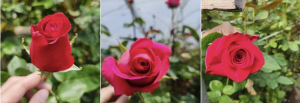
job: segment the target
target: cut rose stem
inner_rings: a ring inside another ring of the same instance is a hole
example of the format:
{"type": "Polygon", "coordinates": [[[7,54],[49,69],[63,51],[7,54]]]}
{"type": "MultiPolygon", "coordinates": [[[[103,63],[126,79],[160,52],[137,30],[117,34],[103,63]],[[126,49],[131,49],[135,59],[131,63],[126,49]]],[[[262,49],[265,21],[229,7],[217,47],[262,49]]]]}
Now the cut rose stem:
{"type": "Polygon", "coordinates": [[[144,99],[140,91],[138,91],[138,94],[141,99],[142,99],[143,103],[145,103],[144,99]]]}
{"type": "MultiPolygon", "coordinates": [[[[52,94],[55,98],[57,102],[58,103],[60,103],[57,95],[51,90],[49,90],[50,94],[52,94]]],[[[43,78],[44,83],[45,82],[49,79],[52,74],[51,72],[50,75],[49,73],[46,77],[45,75],[45,78],[41,77],[43,78]]],[[[41,76],[44,76],[43,75],[44,71],[41,71],[41,76]]]]}

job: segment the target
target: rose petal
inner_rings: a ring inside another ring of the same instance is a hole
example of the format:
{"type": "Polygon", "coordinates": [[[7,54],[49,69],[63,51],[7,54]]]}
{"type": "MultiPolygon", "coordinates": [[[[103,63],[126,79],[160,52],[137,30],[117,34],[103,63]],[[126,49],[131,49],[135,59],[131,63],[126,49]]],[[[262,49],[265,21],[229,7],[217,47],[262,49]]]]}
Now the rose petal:
{"type": "Polygon", "coordinates": [[[150,51],[152,47],[153,43],[151,40],[152,39],[144,38],[140,38],[136,40],[131,46],[129,50],[129,54],[131,55],[131,58],[134,54],[131,52],[136,52],[136,49],[141,48],[145,48],[145,49],[150,51]]]}
{"type": "Polygon", "coordinates": [[[169,57],[172,53],[171,52],[171,48],[169,46],[159,43],[153,42],[153,46],[152,49],[155,54],[155,55],[159,56],[161,60],[164,60],[165,58],[169,58],[169,57]]]}
{"type": "Polygon", "coordinates": [[[251,40],[249,41],[253,42],[259,39],[259,36],[257,35],[251,35],[253,36],[246,34],[245,35],[251,40]]]}
{"type": "Polygon", "coordinates": [[[43,35],[38,32],[34,31],[35,26],[31,28],[31,33],[32,39],[30,47],[30,53],[31,61],[35,66],[41,70],[49,72],[55,72],[65,70],[69,68],[73,65],[75,60],[74,59],[72,56],[72,51],[69,40],[68,35],[65,35],[61,37],[57,38],[56,43],[54,44],[48,44],[46,39],[43,35]]]}
{"type": "Polygon", "coordinates": [[[104,77],[114,88],[116,96],[117,95],[119,95],[124,94],[128,96],[132,95],[137,91],[145,92],[149,92],[152,93],[155,89],[159,87],[160,84],[158,83],[154,83],[150,85],[143,87],[134,87],[130,86],[126,80],[114,74],[114,72],[112,71],[114,68],[119,69],[117,66],[117,62],[113,57],[109,57],[105,59],[102,67],[101,70],[104,77]]]}
{"type": "Polygon", "coordinates": [[[252,69],[251,74],[256,72],[260,70],[265,63],[265,61],[262,53],[258,47],[252,44],[252,45],[247,46],[251,49],[252,53],[255,57],[255,58],[252,69]]]}
{"type": "Polygon", "coordinates": [[[230,34],[227,36],[223,36],[220,41],[218,45],[218,46],[214,52],[215,52],[215,56],[218,57],[222,57],[223,52],[226,48],[227,50],[229,46],[234,42],[246,42],[251,40],[244,35],[240,33],[233,33],[235,34],[230,34]],[[219,46],[220,45],[222,46],[219,46]]]}
{"type": "MultiPolygon", "coordinates": [[[[162,60],[160,70],[158,75],[154,82],[155,83],[159,81],[167,72],[169,70],[170,64],[169,58],[166,58],[162,60]]],[[[155,74],[154,72],[153,74],[155,74]]]]}
{"type": "Polygon", "coordinates": [[[243,68],[245,69],[237,68],[238,67],[234,68],[228,65],[229,61],[228,62],[229,54],[228,56],[229,52],[228,50],[225,50],[222,59],[223,57],[222,62],[222,66],[227,76],[228,77],[234,81],[239,82],[240,82],[246,79],[250,73],[251,72],[251,68],[243,68]]]}
{"type": "Polygon", "coordinates": [[[218,46],[221,39],[222,38],[219,38],[217,39],[207,48],[205,61],[205,65],[208,66],[209,65],[221,63],[221,59],[223,58],[219,57],[221,58],[215,57],[215,53],[214,55],[216,49],[218,46]]]}

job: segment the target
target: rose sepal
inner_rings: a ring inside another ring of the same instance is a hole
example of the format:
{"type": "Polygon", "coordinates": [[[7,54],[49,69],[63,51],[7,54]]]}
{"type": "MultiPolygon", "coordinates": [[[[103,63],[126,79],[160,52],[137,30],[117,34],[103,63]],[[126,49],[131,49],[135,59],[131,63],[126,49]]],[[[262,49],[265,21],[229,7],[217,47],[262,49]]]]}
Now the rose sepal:
{"type": "Polygon", "coordinates": [[[124,53],[128,50],[127,49],[123,44],[118,41],[119,46],[123,54],[124,53]]]}

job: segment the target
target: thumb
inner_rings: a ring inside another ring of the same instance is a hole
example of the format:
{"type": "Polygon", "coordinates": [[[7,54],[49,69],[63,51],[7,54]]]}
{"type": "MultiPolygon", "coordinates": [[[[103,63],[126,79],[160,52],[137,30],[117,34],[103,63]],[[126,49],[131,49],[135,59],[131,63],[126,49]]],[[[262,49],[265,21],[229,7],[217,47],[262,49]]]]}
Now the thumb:
{"type": "Polygon", "coordinates": [[[36,92],[30,100],[29,103],[46,103],[49,93],[48,90],[44,89],[41,89],[37,92],[36,92]]]}

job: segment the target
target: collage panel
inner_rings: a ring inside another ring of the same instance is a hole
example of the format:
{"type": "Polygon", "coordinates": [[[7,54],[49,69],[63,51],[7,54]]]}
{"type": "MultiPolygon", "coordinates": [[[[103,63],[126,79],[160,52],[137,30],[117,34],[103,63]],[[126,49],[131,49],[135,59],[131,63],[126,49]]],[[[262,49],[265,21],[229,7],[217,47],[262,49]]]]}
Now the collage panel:
{"type": "Polygon", "coordinates": [[[101,79],[101,102],[112,102],[145,103],[200,103],[200,37],[200,0],[121,0],[101,0],[101,7],[101,79]]]}
{"type": "Polygon", "coordinates": [[[1,0],[1,99],[1,103],[100,103],[100,0],[1,0]]]}
{"type": "Polygon", "coordinates": [[[232,1],[235,5],[221,0],[217,0],[213,2],[206,0],[202,0],[202,10],[201,45],[202,53],[201,57],[202,89],[202,93],[201,98],[203,103],[300,103],[300,76],[299,67],[300,53],[299,47],[300,43],[299,28],[299,9],[300,2],[296,0],[225,0],[228,1],[232,1]]]}

